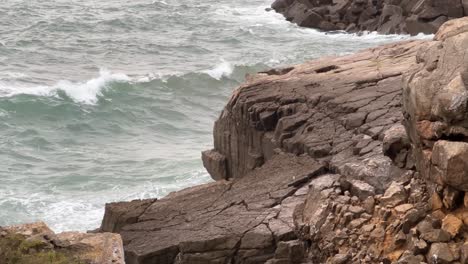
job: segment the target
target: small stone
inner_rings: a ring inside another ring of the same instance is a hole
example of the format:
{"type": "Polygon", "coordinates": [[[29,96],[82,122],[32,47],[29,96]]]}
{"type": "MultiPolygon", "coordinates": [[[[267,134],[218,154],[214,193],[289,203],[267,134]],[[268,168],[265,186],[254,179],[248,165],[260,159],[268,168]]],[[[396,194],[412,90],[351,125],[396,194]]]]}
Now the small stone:
{"type": "Polygon", "coordinates": [[[345,224],[349,223],[353,218],[354,220],[354,215],[352,213],[348,212],[346,212],[343,216],[343,218],[345,222],[345,224]]]}
{"type": "Polygon", "coordinates": [[[373,228],[374,230],[375,225],[373,224],[366,224],[368,225],[364,225],[361,230],[365,233],[369,233],[372,232],[373,228]]]}
{"type": "Polygon", "coordinates": [[[402,220],[402,228],[405,233],[409,233],[410,229],[417,223],[422,219],[423,219],[426,214],[425,213],[423,210],[419,210],[414,208],[414,209],[409,210],[404,216],[402,220]]]}
{"type": "Polygon", "coordinates": [[[394,207],[405,202],[406,202],[408,195],[403,185],[399,183],[395,182],[392,182],[385,192],[383,197],[381,199],[382,204],[385,206],[390,207],[394,207]]]}
{"type": "Polygon", "coordinates": [[[445,218],[446,215],[445,214],[442,210],[437,210],[433,212],[432,211],[431,215],[433,218],[441,220],[445,218]]]}
{"type": "Polygon", "coordinates": [[[361,214],[361,218],[363,218],[369,220],[372,218],[372,215],[366,213],[362,213],[364,214],[361,214]]]}
{"type": "Polygon", "coordinates": [[[412,204],[403,204],[395,207],[395,211],[399,214],[403,214],[405,213],[414,207],[412,204]]]}
{"type": "Polygon", "coordinates": [[[382,226],[378,226],[371,232],[370,237],[371,238],[375,240],[373,241],[382,242],[384,239],[385,235],[385,231],[383,227],[382,226]]]}
{"type": "Polygon", "coordinates": [[[413,242],[413,247],[412,249],[414,254],[416,255],[421,254],[425,254],[427,252],[428,246],[428,245],[424,240],[420,239],[414,239],[413,242]]]}
{"type": "Polygon", "coordinates": [[[443,205],[442,201],[439,195],[435,192],[434,192],[431,198],[431,202],[432,210],[438,210],[442,209],[443,205]]]}
{"type": "Polygon", "coordinates": [[[401,231],[395,236],[394,240],[394,244],[397,246],[400,246],[404,244],[405,243],[407,239],[405,234],[401,231]]]}
{"type": "Polygon", "coordinates": [[[461,197],[461,192],[449,186],[448,186],[444,189],[443,196],[443,203],[446,208],[450,210],[455,209],[458,201],[461,197]]]}
{"type": "Polygon", "coordinates": [[[365,210],[368,214],[373,214],[375,209],[375,199],[371,196],[370,196],[363,201],[363,206],[365,210]]]}
{"type": "Polygon", "coordinates": [[[364,211],[365,213],[365,209],[363,207],[357,206],[350,206],[348,209],[348,211],[356,215],[359,215],[363,213],[364,211]]]}
{"type": "Polygon", "coordinates": [[[359,218],[357,219],[352,220],[349,224],[349,228],[353,229],[361,227],[364,223],[368,221],[367,219],[359,218]]]}
{"type": "Polygon", "coordinates": [[[462,220],[452,214],[448,214],[442,221],[442,229],[451,235],[452,238],[456,236],[459,232],[463,224],[462,220]]]}
{"type": "Polygon", "coordinates": [[[349,204],[349,203],[351,199],[349,196],[343,196],[341,195],[335,198],[336,203],[337,202],[343,204],[349,204]]]}
{"type": "Polygon", "coordinates": [[[448,264],[455,260],[453,255],[448,244],[444,243],[435,243],[431,245],[429,252],[427,256],[427,260],[428,260],[430,264],[448,264]]]}
{"type": "Polygon", "coordinates": [[[365,200],[367,197],[376,195],[375,194],[375,188],[369,184],[363,181],[356,180],[352,180],[348,183],[350,183],[350,192],[353,196],[357,196],[361,200],[365,200]]]}
{"type": "Polygon", "coordinates": [[[447,242],[451,240],[450,234],[445,231],[441,229],[434,229],[428,232],[422,233],[420,237],[426,241],[429,242],[433,243],[440,242],[447,242]]]}
{"type": "Polygon", "coordinates": [[[348,262],[351,258],[352,257],[348,254],[338,254],[334,256],[326,263],[335,264],[343,264],[348,263],[348,262]]]}

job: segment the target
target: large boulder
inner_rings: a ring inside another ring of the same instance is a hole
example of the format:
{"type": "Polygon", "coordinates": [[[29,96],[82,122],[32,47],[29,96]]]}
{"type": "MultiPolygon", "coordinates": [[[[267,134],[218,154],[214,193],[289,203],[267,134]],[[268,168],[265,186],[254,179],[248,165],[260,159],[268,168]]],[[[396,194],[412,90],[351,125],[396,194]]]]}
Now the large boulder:
{"type": "Polygon", "coordinates": [[[466,168],[468,144],[464,142],[468,137],[468,113],[467,109],[468,95],[467,85],[468,59],[465,55],[468,44],[468,17],[455,20],[451,20],[443,25],[435,37],[435,41],[424,47],[418,52],[417,59],[418,64],[405,75],[403,89],[404,89],[403,104],[405,115],[405,125],[416,157],[418,170],[425,178],[441,185],[448,185],[463,191],[468,191],[466,168]]]}

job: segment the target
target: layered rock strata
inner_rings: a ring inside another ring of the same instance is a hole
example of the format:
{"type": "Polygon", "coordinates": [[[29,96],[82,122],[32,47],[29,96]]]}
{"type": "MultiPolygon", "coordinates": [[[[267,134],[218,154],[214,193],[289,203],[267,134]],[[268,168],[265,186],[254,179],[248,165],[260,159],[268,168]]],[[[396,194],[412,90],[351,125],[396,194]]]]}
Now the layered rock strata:
{"type": "Polygon", "coordinates": [[[419,33],[434,34],[442,24],[450,19],[462,17],[468,15],[468,1],[462,0],[350,0],[276,0],[272,6],[276,11],[284,15],[286,19],[301,26],[315,28],[327,31],[332,30],[345,30],[349,32],[368,31],[377,31],[384,34],[410,34],[415,35],[419,33]]]}

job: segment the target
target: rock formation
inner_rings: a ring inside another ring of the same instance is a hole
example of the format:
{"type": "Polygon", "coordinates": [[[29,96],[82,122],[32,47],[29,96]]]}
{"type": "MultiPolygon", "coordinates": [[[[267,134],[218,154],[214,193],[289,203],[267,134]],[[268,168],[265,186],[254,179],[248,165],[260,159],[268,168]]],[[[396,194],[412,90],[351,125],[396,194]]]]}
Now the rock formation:
{"type": "Polygon", "coordinates": [[[377,31],[384,34],[410,34],[415,35],[419,33],[431,34],[436,32],[439,27],[445,22],[454,18],[459,18],[468,15],[468,1],[464,0],[276,0],[272,6],[272,8],[286,17],[286,19],[301,26],[315,28],[327,31],[332,30],[345,30],[349,32],[368,31],[377,31]]]}
{"type": "MultiPolygon", "coordinates": [[[[122,236],[106,233],[91,234],[69,233],[55,234],[42,224],[0,228],[0,240],[10,234],[18,234],[28,241],[38,241],[39,250],[60,251],[88,263],[122,263],[121,244],[123,240],[126,264],[264,263],[271,264],[320,263],[428,263],[432,264],[468,263],[468,56],[468,18],[453,19],[442,25],[432,41],[408,41],[366,50],[349,56],[324,58],[287,68],[272,70],[248,77],[247,82],[236,89],[214,126],[214,149],[202,153],[203,165],[216,181],[175,192],[161,199],[150,199],[108,204],[99,232],[115,232],[122,236]]],[[[465,15],[466,1],[386,1],[380,4],[374,1],[293,1],[284,0],[275,2],[275,8],[283,12],[302,12],[300,16],[291,16],[293,21],[324,22],[329,26],[344,28],[354,23],[357,29],[378,29],[393,32],[434,32],[445,19],[465,15]]]]}
{"type": "Polygon", "coordinates": [[[124,264],[124,258],[122,242],[119,234],[105,233],[89,233],[67,232],[56,234],[46,225],[41,222],[5,227],[0,227],[0,263],[5,264],[23,263],[46,264],[57,264],[61,263],[74,264],[124,264]]]}
{"type": "Polygon", "coordinates": [[[402,75],[416,65],[416,52],[430,43],[422,41],[410,41],[367,50],[350,56],[324,58],[286,69],[257,74],[236,90],[215,125],[214,132],[215,149],[203,153],[203,162],[217,182],[207,184],[176,192],[160,200],[135,201],[108,205],[101,229],[122,234],[127,263],[300,263],[307,259],[319,264],[330,258],[355,261],[365,257],[364,245],[375,243],[374,253],[369,263],[395,253],[384,245],[391,237],[385,238],[386,225],[379,223],[402,217],[411,225],[419,221],[424,211],[412,203],[424,199],[424,184],[414,177],[414,162],[409,141],[402,125],[403,116],[401,111],[402,75]],[[399,207],[395,217],[388,208],[399,207]]]}
{"type": "Polygon", "coordinates": [[[383,46],[343,57],[328,57],[283,69],[273,70],[248,77],[248,81],[236,89],[214,126],[214,149],[202,153],[203,163],[216,181],[170,194],[166,198],[108,204],[101,229],[122,234],[127,264],[162,263],[395,263],[468,263],[468,167],[467,78],[468,17],[444,23],[432,41],[411,41],[383,46]]]}

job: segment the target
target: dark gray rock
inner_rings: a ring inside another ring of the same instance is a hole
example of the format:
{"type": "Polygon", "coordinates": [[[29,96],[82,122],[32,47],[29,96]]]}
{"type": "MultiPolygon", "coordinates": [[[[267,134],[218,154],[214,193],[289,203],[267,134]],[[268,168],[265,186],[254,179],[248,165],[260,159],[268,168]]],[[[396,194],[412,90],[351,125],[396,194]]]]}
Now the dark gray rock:
{"type": "Polygon", "coordinates": [[[298,0],[277,0],[272,4],[272,8],[285,16],[287,20],[291,21],[301,26],[317,28],[325,31],[334,30],[345,30],[349,32],[366,31],[378,31],[383,34],[410,34],[415,35],[419,33],[432,34],[436,32],[441,25],[449,19],[465,16],[468,5],[465,0],[461,1],[455,0],[444,1],[434,0],[379,1],[348,0],[334,1],[298,0]]]}

